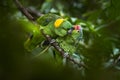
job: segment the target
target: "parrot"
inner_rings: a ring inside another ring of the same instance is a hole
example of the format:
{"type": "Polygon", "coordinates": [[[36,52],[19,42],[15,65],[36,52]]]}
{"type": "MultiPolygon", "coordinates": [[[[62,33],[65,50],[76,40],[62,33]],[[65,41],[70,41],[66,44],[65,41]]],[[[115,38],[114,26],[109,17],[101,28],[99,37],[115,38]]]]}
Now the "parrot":
{"type": "Polygon", "coordinates": [[[82,31],[82,30],[81,26],[77,25],[75,25],[74,27],[73,25],[72,32],[65,37],[64,38],[62,37],[57,38],[56,40],[59,44],[61,48],[62,48],[67,52],[72,55],[72,54],[76,53],[77,49],[76,51],[77,47],[77,45],[78,45],[80,40],[82,40],[82,34],[83,36],[82,31]]]}
{"type": "Polygon", "coordinates": [[[49,13],[50,14],[47,14],[41,17],[37,20],[38,24],[40,24],[40,28],[44,30],[44,32],[52,37],[52,38],[61,37],[65,36],[67,34],[67,30],[71,28],[72,28],[72,24],[68,21],[59,16],[58,15],[49,13]]]}
{"type": "Polygon", "coordinates": [[[47,40],[46,42],[45,39],[43,35],[41,34],[40,29],[41,28],[44,26],[44,27],[48,25],[52,20],[53,22],[56,18],[60,17],[59,16],[52,14],[44,14],[46,15],[42,16],[36,20],[36,21],[38,25],[35,25],[31,23],[26,21],[22,21],[22,25],[25,26],[26,29],[25,30],[29,33],[31,34],[28,35],[28,39],[25,41],[24,45],[25,49],[29,52],[32,52],[34,49],[39,47],[40,45],[41,47],[41,42],[42,44],[44,40],[45,42],[45,43],[49,44],[47,40]]]}
{"type": "Polygon", "coordinates": [[[59,16],[55,14],[50,13],[46,14],[37,19],[36,21],[38,25],[36,28],[38,29],[33,29],[32,34],[26,41],[25,43],[25,47],[30,51],[34,50],[36,47],[40,47],[47,46],[50,44],[44,37],[41,33],[40,31],[41,29],[43,30],[45,34],[49,35],[52,39],[55,39],[61,48],[66,52],[70,53],[71,55],[76,52],[76,47],[79,42],[80,38],[81,40],[82,33],[82,29],[80,25],[72,25],[69,21],[65,19],[60,16],[59,16]]]}

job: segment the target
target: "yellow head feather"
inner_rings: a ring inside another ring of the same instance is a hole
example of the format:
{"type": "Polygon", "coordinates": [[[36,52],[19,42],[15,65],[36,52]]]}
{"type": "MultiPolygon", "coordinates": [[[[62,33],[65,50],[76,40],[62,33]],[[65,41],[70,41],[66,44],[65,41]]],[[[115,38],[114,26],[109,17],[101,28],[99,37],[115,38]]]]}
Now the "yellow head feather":
{"type": "Polygon", "coordinates": [[[57,19],[54,23],[55,28],[61,27],[59,26],[63,23],[64,19],[57,19]]]}

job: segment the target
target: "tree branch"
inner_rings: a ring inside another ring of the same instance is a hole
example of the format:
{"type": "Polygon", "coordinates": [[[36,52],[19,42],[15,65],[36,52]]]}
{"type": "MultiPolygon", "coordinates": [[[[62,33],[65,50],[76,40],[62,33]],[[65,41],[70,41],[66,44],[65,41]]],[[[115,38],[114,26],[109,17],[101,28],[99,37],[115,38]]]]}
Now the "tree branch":
{"type": "Polygon", "coordinates": [[[14,0],[15,3],[17,7],[22,13],[23,14],[27,17],[27,19],[31,20],[29,21],[34,21],[34,17],[29,14],[25,7],[23,7],[21,3],[17,0],[14,0]]]}
{"type": "MultiPolygon", "coordinates": [[[[41,32],[45,38],[49,41],[52,46],[59,52],[62,57],[67,59],[75,64],[76,64],[80,67],[88,68],[84,65],[84,64],[76,62],[68,53],[64,51],[65,50],[61,48],[56,41],[49,36],[50,35],[45,34],[43,30],[41,30],[41,32]]],[[[35,23],[37,23],[34,21],[34,17],[27,11],[27,9],[23,7],[21,3],[17,0],[15,0],[15,3],[17,7],[22,13],[23,14],[31,21],[35,23]]]]}
{"type": "Polygon", "coordinates": [[[29,14],[30,14],[34,17],[34,21],[35,20],[41,16],[44,15],[35,9],[30,7],[28,8],[26,8],[29,14]]]}

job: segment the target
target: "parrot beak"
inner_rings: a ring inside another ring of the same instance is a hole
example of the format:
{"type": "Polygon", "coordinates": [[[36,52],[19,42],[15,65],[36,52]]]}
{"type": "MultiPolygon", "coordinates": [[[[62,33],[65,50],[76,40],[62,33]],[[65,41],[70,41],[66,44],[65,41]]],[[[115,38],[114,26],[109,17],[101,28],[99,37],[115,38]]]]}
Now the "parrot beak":
{"type": "Polygon", "coordinates": [[[68,30],[68,34],[71,34],[73,32],[74,28],[73,27],[68,30]]]}

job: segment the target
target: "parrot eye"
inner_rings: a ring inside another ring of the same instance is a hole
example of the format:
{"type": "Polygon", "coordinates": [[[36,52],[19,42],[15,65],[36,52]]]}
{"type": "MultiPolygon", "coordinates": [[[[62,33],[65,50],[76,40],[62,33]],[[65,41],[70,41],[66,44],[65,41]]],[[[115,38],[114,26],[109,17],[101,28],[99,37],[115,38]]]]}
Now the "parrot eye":
{"type": "Polygon", "coordinates": [[[46,22],[49,22],[51,20],[47,19],[46,18],[46,22]]]}

